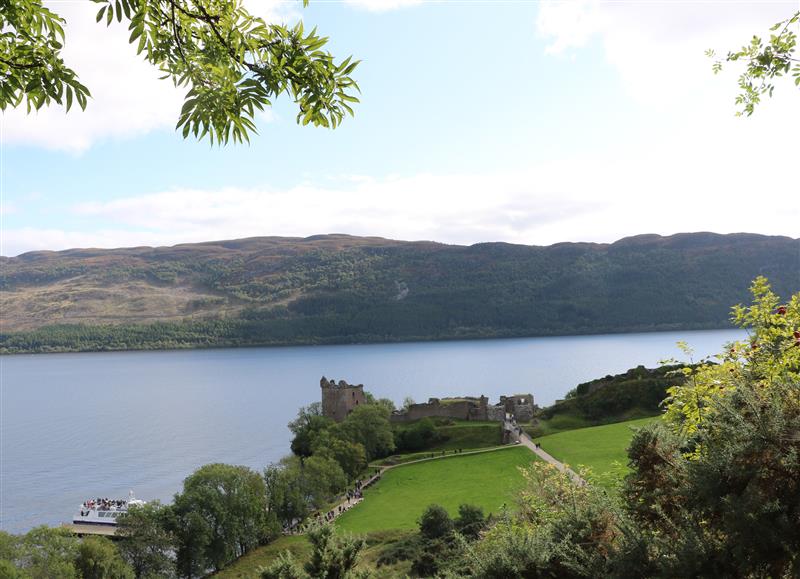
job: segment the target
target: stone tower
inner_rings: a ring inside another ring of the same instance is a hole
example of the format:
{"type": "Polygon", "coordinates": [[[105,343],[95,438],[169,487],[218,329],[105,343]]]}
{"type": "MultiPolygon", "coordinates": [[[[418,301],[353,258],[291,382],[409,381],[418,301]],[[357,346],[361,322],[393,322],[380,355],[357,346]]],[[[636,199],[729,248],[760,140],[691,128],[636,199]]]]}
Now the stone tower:
{"type": "Polygon", "coordinates": [[[339,422],[343,421],[355,408],[365,403],[365,397],[363,389],[363,385],[351,385],[341,379],[337,384],[335,380],[328,380],[323,376],[320,381],[322,410],[324,416],[339,422]]]}

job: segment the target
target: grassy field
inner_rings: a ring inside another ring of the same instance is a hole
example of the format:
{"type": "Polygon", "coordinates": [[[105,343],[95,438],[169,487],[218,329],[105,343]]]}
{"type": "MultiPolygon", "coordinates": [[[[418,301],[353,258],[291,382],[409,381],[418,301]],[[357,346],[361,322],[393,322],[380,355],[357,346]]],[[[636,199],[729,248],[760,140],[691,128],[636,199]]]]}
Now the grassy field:
{"type": "MultiPolygon", "coordinates": [[[[502,445],[502,436],[501,423],[494,421],[489,422],[458,420],[452,420],[450,424],[437,425],[437,432],[447,439],[432,445],[426,450],[410,453],[397,454],[373,462],[373,466],[384,465],[392,465],[429,457],[431,453],[439,454],[443,451],[450,452],[460,449],[465,451],[470,450],[488,448],[502,445]]],[[[398,425],[399,428],[408,428],[412,423],[398,425]]]]}
{"type": "Polygon", "coordinates": [[[568,464],[573,468],[588,467],[599,477],[598,483],[609,487],[628,472],[626,450],[633,433],[630,427],[639,427],[658,419],[656,416],[617,423],[566,431],[534,439],[547,452],[557,459],[568,464]]]}
{"type": "Polygon", "coordinates": [[[521,447],[510,447],[500,450],[471,455],[458,455],[448,458],[398,467],[385,473],[381,481],[366,492],[364,501],[337,520],[337,525],[342,529],[357,533],[388,529],[414,529],[421,514],[429,504],[440,504],[455,516],[459,504],[468,503],[483,507],[485,513],[498,512],[504,503],[511,505],[514,491],[523,480],[516,467],[529,464],[535,457],[528,449],[521,447]]]}

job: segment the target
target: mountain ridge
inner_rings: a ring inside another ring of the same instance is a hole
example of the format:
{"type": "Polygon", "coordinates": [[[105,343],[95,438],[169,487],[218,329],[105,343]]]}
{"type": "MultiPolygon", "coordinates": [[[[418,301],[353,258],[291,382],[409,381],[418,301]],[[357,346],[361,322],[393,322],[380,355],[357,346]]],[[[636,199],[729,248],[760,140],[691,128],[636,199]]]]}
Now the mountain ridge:
{"type": "Polygon", "coordinates": [[[755,276],[766,275],[784,298],[800,289],[800,239],[746,233],[728,234],[701,232],[670,235],[641,234],[609,243],[565,242],[542,246],[490,242],[462,245],[333,234],[305,237],[260,237],[167,246],[105,249],[79,248],[57,251],[36,251],[0,259],[0,308],[3,312],[0,352],[281,344],[334,343],[538,335],[726,327],[730,305],[748,300],[747,287],[755,276]]]}

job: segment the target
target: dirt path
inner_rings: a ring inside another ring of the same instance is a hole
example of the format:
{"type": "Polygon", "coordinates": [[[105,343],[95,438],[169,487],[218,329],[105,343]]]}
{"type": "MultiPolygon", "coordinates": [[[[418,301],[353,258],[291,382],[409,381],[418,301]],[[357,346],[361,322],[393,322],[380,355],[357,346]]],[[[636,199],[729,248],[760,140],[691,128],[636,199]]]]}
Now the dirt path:
{"type": "Polygon", "coordinates": [[[512,430],[513,435],[521,444],[525,446],[546,462],[553,465],[560,471],[568,474],[575,484],[585,485],[586,481],[580,477],[577,473],[545,451],[535,444],[526,433],[519,434],[517,430],[512,430]]]}

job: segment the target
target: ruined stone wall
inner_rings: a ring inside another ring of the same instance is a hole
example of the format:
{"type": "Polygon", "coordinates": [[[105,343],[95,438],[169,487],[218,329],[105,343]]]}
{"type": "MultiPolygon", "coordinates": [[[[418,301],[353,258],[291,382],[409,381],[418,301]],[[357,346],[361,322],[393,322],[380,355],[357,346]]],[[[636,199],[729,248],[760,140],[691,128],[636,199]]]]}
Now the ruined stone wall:
{"type": "Polygon", "coordinates": [[[505,418],[506,411],[504,406],[500,405],[495,405],[487,407],[487,420],[494,421],[503,421],[505,418]]]}
{"type": "Polygon", "coordinates": [[[338,422],[342,421],[357,407],[364,404],[366,400],[363,389],[363,385],[351,385],[342,379],[337,383],[333,380],[328,380],[323,376],[320,382],[322,409],[323,415],[338,422]]]}
{"type": "Polygon", "coordinates": [[[518,422],[528,422],[533,418],[535,406],[534,399],[532,394],[516,394],[509,396],[501,396],[499,406],[503,407],[505,411],[512,414],[518,422]]]}
{"type": "Polygon", "coordinates": [[[390,419],[394,422],[409,422],[425,418],[447,418],[464,420],[483,421],[489,420],[488,415],[488,399],[482,395],[480,398],[469,398],[444,402],[436,398],[429,399],[428,403],[413,404],[406,410],[393,413],[390,419]]]}

